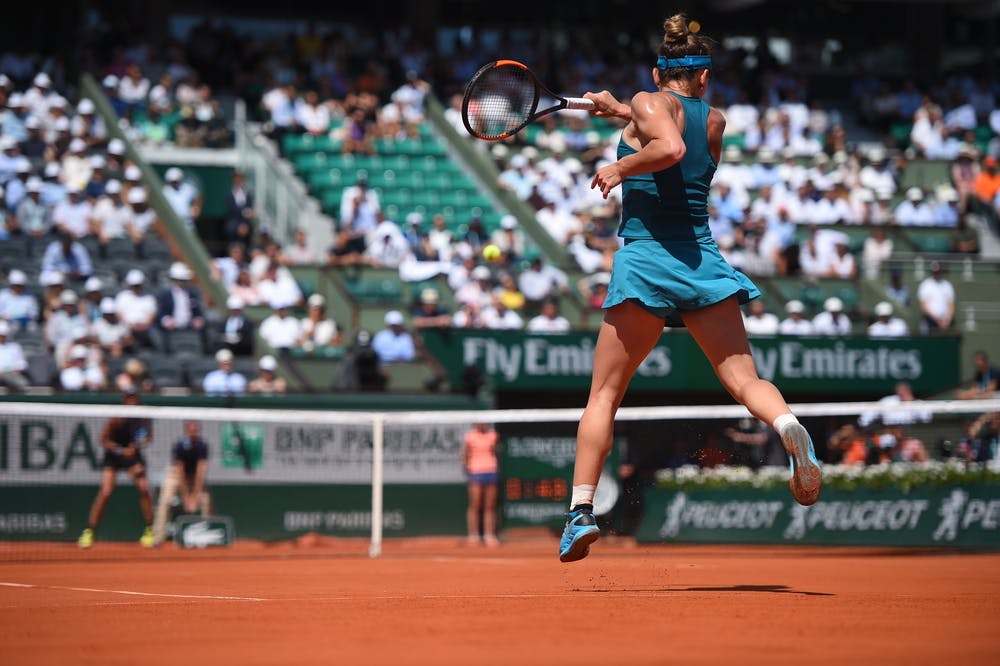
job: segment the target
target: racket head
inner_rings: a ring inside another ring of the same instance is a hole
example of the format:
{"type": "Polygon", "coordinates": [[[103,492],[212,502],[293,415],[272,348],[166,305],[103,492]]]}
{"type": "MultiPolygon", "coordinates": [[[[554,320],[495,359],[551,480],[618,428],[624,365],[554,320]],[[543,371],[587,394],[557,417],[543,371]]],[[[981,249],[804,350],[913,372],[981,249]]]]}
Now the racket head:
{"type": "Polygon", "coordinates": [[[467,131],[474,137],[488,141],[502,140],[513,135],[534,119],[542,91],[541,86],[528,68],[520,62],[509,60],[498,60],[486,64],[473,76],[466,87],[462,107],[462,118],[467,131]]]}

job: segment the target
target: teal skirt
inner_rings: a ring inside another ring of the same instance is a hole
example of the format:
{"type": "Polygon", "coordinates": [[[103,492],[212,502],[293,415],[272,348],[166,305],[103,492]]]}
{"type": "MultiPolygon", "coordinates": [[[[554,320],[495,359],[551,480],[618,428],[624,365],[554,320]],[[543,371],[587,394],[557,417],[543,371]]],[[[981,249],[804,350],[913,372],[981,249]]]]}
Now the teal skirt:
{"type": "Polygon", "coordinates": [[[740,306],[760,296],[760,291],[746,276],[732,268],[721,255],[715,242],[710,236],[701,239],[681,240],[662,240],[644,239],[626,240],[626,244],[615,255],[607,296],[603,306],[606,309],[630,300],[664,320],[667,326],[684,326],[679,313],[699,309],[722,301],[734,295],[738,297],[740,306]]]}

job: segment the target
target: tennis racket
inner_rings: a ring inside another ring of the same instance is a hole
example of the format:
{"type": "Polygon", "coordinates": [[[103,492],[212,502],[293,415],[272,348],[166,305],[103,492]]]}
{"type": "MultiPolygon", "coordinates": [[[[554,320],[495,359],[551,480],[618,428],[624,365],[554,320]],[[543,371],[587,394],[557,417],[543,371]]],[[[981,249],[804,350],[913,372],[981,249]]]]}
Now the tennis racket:
{"type": "Polygon", "coordinates": [[[532,122],[557,111],[565,109],[591,110],[595,107],[592,101],[584,98],[562,97],[552,92],[540,82],[527,66],[514,60],[497,60],[484,65],[470,80],[465,91],[462,108],[463,123],[471,135],[482,140],[495,141],[510,137],[532,122]],[[546,108],[537,110],[542,100],[555,102],[546,108]]]}

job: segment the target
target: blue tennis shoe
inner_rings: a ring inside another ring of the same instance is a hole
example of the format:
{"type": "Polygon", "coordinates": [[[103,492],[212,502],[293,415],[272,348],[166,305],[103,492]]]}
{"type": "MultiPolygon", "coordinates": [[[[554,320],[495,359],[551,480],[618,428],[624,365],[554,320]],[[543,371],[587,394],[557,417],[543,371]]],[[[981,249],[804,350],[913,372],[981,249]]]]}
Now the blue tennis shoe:
{"type": "Polygon", "coordinates": [[[566,563],[575,561],[585,558],[589,553],[589,546],[600,537],[600,530],[596,524],[596,520],[592,512],[592,508],[588,505],[574,510],[567,514],[567,520],[561,540],[560,545],[559,557],[560,561],[566,563]]]}

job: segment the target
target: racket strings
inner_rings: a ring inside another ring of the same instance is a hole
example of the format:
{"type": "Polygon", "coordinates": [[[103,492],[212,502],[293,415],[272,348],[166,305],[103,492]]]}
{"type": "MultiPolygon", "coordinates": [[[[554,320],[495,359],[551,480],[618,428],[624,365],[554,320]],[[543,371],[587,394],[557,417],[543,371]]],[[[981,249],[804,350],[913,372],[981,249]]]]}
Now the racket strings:
{"type": "Polygon", "coordinates": [[[470,86],[468,96],[468,116],[473,129],[479,138],[492,139],[507,136],[525,124],[534,112],[537,101],[536,87],[529,74],[523,68],[511,65],[499,65],[483,72],[470,86]]]}

